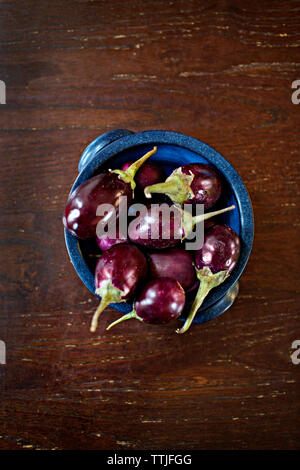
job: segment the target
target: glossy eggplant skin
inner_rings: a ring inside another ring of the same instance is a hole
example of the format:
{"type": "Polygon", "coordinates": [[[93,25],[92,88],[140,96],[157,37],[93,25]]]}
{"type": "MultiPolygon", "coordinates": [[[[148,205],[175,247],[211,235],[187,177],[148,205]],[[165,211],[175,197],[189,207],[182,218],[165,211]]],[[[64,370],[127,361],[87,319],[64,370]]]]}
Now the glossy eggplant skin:
{"type": "Polygon", "coordinates": [[[185,291],[187,291],[195,285],[196,279],[196,273],[193,264],[194,260],[192,254],[180,247],[175,247],[163,251],[148,253],[149,263],[149,275],[151,279],[156,279],[162,277],[170,277],[176,280],[182,286],[185,291]]]}
{"type": "MultiPolygon", "coordinates": [[[[150,162],[146,162],[137,172],[135,178],[136,186],[141,194],[147,186],[163,182],[166,178],[166,174],[160,165],[156,163],[150,162]]],[[[121,168],[124,172],[128,169],[133,162],[126,162],[121,168]]]]}
{"type": "Polygon", "coordinates": [[[233,229],[225,225],[214,225],[205,233],[203,247],[195,253],[195,263],[197,268],[200,269],[204,268],[205,266],[209,267],[213,274],[226,270],[230,272],[234,269],[240,254],[240,239],[233,229]]]}
{"type": "Polygon", "coordinates": [[[216,171],[210,166],[205,164],[197,163],[192,164],[188,164],[181,167],[182,173],[187,174],[193,174],[194,176],[193,180],[191,184],[191,188],[194,194],[194,198],[188,199],[183,203],[204,204],[204,210],[210,209],[217,201],[220,197],[222,192],[222,182],[220,177],[216,171]]]}
{"type": "Polygon", "coordinates": [[[101,173],[91,178],[83,183],[73,191],[68,200],[65,209],[63,217],[63,222],[66,229],[76,237],[82,239],[86,239],[96,237],[96,230],[98,222],[103,218],[96,215],[97,209],[100,204],[111,204],[117,210],[120,203],[120,196],[127,196],[128,205],[130,205],[132,200],[132,190],[129,184],[119,179],[118,175],[113,173],[101,173]]]}
{"type": "Polygon", "coordinates": [[[136,227],[133,230],[130,224],[128,231],[129,238],[132,242],[147,248],[156,249],[163,249],[173,247],[179,244],[184,234],[184,232],[180,224],[180,213],[175,211],[176,217],[172,211],[170,217],[170,223],[168,218],[163,217],[162,212],[157,213],[153,213],[151,209],[151,205],[147,205],[144,213],[140,214],[136,227]],[[158,238],[154,238],[155,228],[158,232],[158,238]]]}
{"type": "Polygon", "coordinates": [[[185,303],[185,292],[178,282],[173,279],[167,277],[153,280],[148,282],[135,302],[135,310],[138,317],[146,323],[153,324],[165,324],[179,317],[183,310],[185,303]]]}
{"type": "Polygon", "coordinates": [[[122,294],[121,296],[122,300],[127,300],[134,294],[137,288],[147,275],[147,261],[143,253],[134,245],[126,243],[114,245],[114,246],[102,254],[97,263],[95,271],[95,288],[96,290],[104,286],[107,281],[111,281],[112,286],[120,290],[122,294]]]}
{"type": "Polygon", "coordinates": [[[108,234],[101,237],[96,237],[96,240],[97,244],[101,251],[106,251],[116,244],[127,243],[129,242],[129,239],[125,236],[119,233],[118,229],[115,236],[117,237],[112,237],[108,234]]]}

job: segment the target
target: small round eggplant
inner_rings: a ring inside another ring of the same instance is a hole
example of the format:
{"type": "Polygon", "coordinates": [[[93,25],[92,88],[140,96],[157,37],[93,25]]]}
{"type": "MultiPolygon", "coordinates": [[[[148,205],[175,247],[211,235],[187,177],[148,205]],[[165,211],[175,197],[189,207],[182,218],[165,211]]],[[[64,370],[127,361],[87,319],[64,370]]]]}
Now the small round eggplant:
{"type": "Polygon", "coordinates": [[[206,210],[211,208],[217,201],[220,197],[222,192],[222,181],[220,175],[211,166],[200,163],[194,163],[185,165],[174,170],[164,183],[153,184],[146,187],[144,192],[146,197],[150,198],[152,193],[162,193],[168,195],[173,203],[184,204],[188,203],[199,204],[204,204],[204,209],[206,210]]]}
{"type": "Polygon", "coordinates": [[[184,211],[176,205],[165,204],[155,204],[146,206],[137,219],[130,223],[128,230],[129,239],[133,242],[142,246],[153,249],[162,249],[174,247],[180,243],[188,234],[192,232],[195,225],[212,217],[234,209],[234,205],[227,208],[212,212],[199,215],[193,217],[188,211],[184,211]]]}
{"type": "Polygon", "coordinates": [[[182,328],[176,331],[181,334],[187,331],[191,324],[196,314],[210,290],[224,282],[233,270],[238,260],[240,252],[240,239],[233,229],[225,225],[215,225],[206,232],[202,248],[196,251],[195,255],[196,273],[200,283],[198,291],[196,295],[190,311],[182,328]]]}
{"type": "MultiPolygon", "coordinates": [[[[136,185],[134,179],[136,173],[143,163],[152,155],[157,151],[157,146],[153,149],[131,165],[126,171],[118,170],[114,170],[107,173],[102,173],[95,176],[82,183],[79,187],[75,189],[69,197],[66,205],[63,217],[63,223],[66,229],[75,236],[80,239],[88,239],[96,236],[96,232],[97,224],[101,221],[104,216],[96,214],[98,207],[102,204],[111,204],[117,211],[122,197],[126,196],[128,205],[130,205],[133,197],[134,189],[136,185]]],[[[114,210],[110,215],[105,215],[107,223],[110,217],[115,216],[114,210]]]]}
{"type": "Polygon", "coordinates": [[[97,329],[98,318],[102,311],[111,303],[119,303],[124,302],[134,295],[138,287],[145,278],[147,274],[147,261],[144,255],[136,246],[127,243],[115,245],[103,253],[97,263],[95,271],[95,293],[101,297],[101,301],[93,317],[91,325],[91,331],[93,332],[97,329]]]}
{"type": "Polygon", "coordinates": [[[128,231],[129,240],[137,244],[148,248],[157,249],[163,249],[176,246],[181,240],[183,236],[183,230],[181,226],[181,214],[177,207],[169,204],[158,204],[156,205],[149,205],[145,206],[144,210],[140,213],[139,217],[129,224],[128,231]],[[167,211],[171,208],[169,217],[165,217],[164,209],[167,211]]]}
{"type": "Polygon", "coordinates": [[[151,279],[155,279],[163,277],[170,277],[178,282],[182,286],[185,291],[189,291],[196,283],[196,275],[194,265],[193,266],[194,260],[192,254],[180,247],[176,247],[165,250],[148,254],[149,262],[149,275],[151,279]]]}
{"type": "Polygon", "coordinates": [[[221,271],[226,270],[230,273],[234,268],[239,257],[240,249],[240,239],[233,229],[225,225],[218,224],[212,227],[207,231],[202,248],[195,253],[195,261],[197,269],[201,269],[208,266],[214,275],[215,274],[221,271]]]}
{"type": "Polygon", "coordinates": [[[168,277],[163,278],[159,278],[148,282],[135,302],[133,311],[123,316],[108,326],[107,330],[122,321],[134,318],[146,323],[153,324],[165,324],[178,318],[181,314],[185,304],[185,292],[179,283],[173,279],[168,277]]]}

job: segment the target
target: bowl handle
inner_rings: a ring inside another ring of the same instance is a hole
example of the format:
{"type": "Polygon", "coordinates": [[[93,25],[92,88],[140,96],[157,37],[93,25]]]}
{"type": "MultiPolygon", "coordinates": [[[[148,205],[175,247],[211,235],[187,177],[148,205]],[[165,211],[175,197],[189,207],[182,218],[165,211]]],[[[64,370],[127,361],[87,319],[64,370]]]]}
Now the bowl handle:
{"type": "Polygon", "coordinates": [[[79,161],[78,167],[78,171],[81,172],[86,166],[94,157],[96,153],[97,153],[105,147],[115,141],[121,138],[129,135],[134,134],[134,132],[126,129],[117,129],[105,133],[99,136],[87,146],[82,155],[79,161]]]}

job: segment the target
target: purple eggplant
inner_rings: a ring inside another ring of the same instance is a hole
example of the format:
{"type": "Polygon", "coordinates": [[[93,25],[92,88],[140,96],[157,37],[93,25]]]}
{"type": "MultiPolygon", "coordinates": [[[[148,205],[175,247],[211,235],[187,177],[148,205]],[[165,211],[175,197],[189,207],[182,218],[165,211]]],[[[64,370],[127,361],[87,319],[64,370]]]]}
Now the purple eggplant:
{"type": "Polygon", "coordinates": [[[165,324],[178,318],[182,313],[185,303],[185,292],[179,283],[173,279],[168,277],[150,280],[145,286],[134,304],[134,308],[130,313],[126,314],[108,326],[107,330],[122,321],[134,318],[149,324],[165,324]]]}
{"type": "Polygon", "coordinates": [[[143,163],[152,155],[156,152],[157,147],[154,148],[134,163],[125,171],[119,170],[115,170],[105,173],[98,174],[84,182],[77,188],[70,195],[66,205],[63,217],[63,224],[68,231],[78,238],[83,239],[91,238],[96,236],[96,232],[97,224],[103,219],[103,215],[97,215],[97,208],[102,204],[111,204],[115,210],[110,213],[105,215],[105,220],[108,222],[110,216],[114,216],[115,212],[118,208],[122,197],[126,196],[128,205],[130,205],[133,198],[133,193],[136,185],[134,179],[136,173],[143,163]]]}
{"type": "Polygon", "coordinates": [[[145,278],[147,274],[147,261],[144,255],[136,246],[127,243],[125,244],[119,244],[115,245],[103,253],[97,263],[95,271],[95,293],[101,297],[101,301],[93,317],[91,325],[91,331],[93,332],[97,329],[98,318],[102,311],[111,303],[119,303],[124,302],[134,295],[138,287],[145,278]]]}
{"type": "Polygon", "coordinates": [[[174,206],[167,204],[160,205],[149,205],[145,206],[139,217],[129,224],[128,231],[129,240],[139,245],[154,249],[163,249],[175,246],[180,242],[183,236],[183,230],[181,226],[181,212],[174,206]],[[167,210],[172,209],[168,218],[164,214],[164,209],[167,210]]]}
{"type": "Polygon", "coordinates": [[[178,282],[182,286],[185,291],[189,291],[196,283],[196,275],[194,265],[194,260],[191,252],[187,251],[180,247],[176,247],[165,250],[148,254],[149,262],[149,276],[151,279],[155,279],[163,277],[170,277],[178,282]]]}
{"type": "Polygon", "coordinates": [[[233,229],[225,225],[215,225],[207,231],[202,248],[195,253],[195,261],[197,269],[201,269],[208,266],[214,275],[215,274],[223,270],[228,270],[229,274],[234,268],[239,257],[240,249],[240,241],[238,236],[233,229]]]}
{"type": "Polygon", "coordinates": [[[224,209],[196,216],[193,217],[188,211],[184,211],[177,206],[169,204],[152,204],[144,207],[137,219],[130,223],[128,230],[128,235],[131,241],[142,246],[153,249],[162,249],[174,247],[180,243],[193,229],[196,224],[215,216],[234,209],[234,205],[224,209]]]}
{"type": "Polygon", "coordinates": [[[205,210],[209,209],[217,202],[221,195],[222,191],[222,181],[220,175],[211,166],[200,163],[194,163],[185,165],[174,170],[164,183],[153,184],[146,187],[144,192],[146,197],[150,198],[153,193],[167,194],[174,203],[183,204],[189,203],[198,204],[204,204],[204,208],[205,210]]]}
{"type": "Polygon", "coordinates": [[[195,255],[196,273],[200,283],[198,291],[196,295],[190,311],[182,328],[176,331],[181,334],[187,331],[191,324],[197,312],[211,289],[218,286],[227,279],[231,272],[234,268],[238,260],[240,252],[240,239],[233,229],[225,225],[215,225],[206,232],[202,248],[196,251],[195,255]]]}
{"type": "MultiPolygon", "coordinates": [[[[136,189],[143,193],[145,188],[151,185],[160,183],[165,181],[166,175],[164,171],[161,166],[157,163],[151,162],[146,162],[137,172],[135,176],[136,189]]],[[[130,166],[134,162],[126,162],[121,168],[121,170],[126,171],[130,166]]]]}
{"type": "Polygon", "coordinates": [[[109,235],[111,234],[107,233],[109,234],[104,234],[100,237],[96,237],[96,240],[97,244],[101,251],[106,251],[116,244],[126,243],[130,242],[129,241],[128,237],[122,234],[119,233],[121,232],[117,229],[115,237],[109,235]]]}

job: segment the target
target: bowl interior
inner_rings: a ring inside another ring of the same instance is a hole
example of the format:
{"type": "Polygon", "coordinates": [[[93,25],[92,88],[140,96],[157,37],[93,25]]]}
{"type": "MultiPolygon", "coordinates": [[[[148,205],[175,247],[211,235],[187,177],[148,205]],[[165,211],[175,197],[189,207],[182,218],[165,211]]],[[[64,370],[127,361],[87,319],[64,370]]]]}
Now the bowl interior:
{"type": "MultiPolygon", "coordinates": [[[[180,166],[190,163],[205,163],[215,168],[213,164],[203,156],[197,154],[191,150],[174,145],[168,144],[159,144],[156,153],[150,157],[149,161],[158,162],[163,168],[167,175],[171,175],[172,171],[180,166]]],[[[223,181],[223,190],[222,195],[219,201],[211,210],[215,210],[235,204],[237,209],[224,214],[220,218],[221,221],[235,230],[238,235],[240,234],[240,219],[237,200],[225,175],[221,174],[223,181]]],[[[108,168],[115,169],[120,168],[123,163],[136,160],[152,148],[147,145],[141,145],[126,150],[115,156],[113,160],[110,160],[100,168],[108,168]]],[[[216,167],[216,171],[220,172],[216,167]]],[[[95,172],[96,174],[99,170],[95,172]]]]}
{"type": "MultiPolygon", "coordinates": [[[[94,240],[84,241],[78,241],[70,234],[66,233],[67,243],[71,259],[79,275],[90,291],[94,293],[94,280],[93,275],[97,259],[93,255],[100,252],[94,240]]],[[[185,164],[198,162],[202,162],[214,166],[205,156],[183,147],[171,144],[161,143],[157,144],[158,150],[153,156],[151,156],[149,161],[159,161],[168,176],[175,168],[185,164]]],[[[217,169],[222,176],[224,187],[222,195],[216,206],[210,210],[226,207],[235,203],[236,209],[220,216],[220,223],[224,223],[234,229],[241,238],[241,231],[240,202],[236,192],[229,181],[230,175],[223,173],[218,164],[217,169]]],[[[144,144],[128,148],[120,152],[108,159],[92,173],[89,177],[106,168],[114,169],[119,168],[125,162],[137,159],[151,149],[154,145],[144,144]]],[[[220,299],[233,283],[233,280],[238,277],[238,264],[230,277],[224,284],[211,291],[205,300],[199,312],[203,311],[220,299]]],[[[133,305],[129,303],[122,303],[120,304],[112,304],[112,306],[123,313],[129,312],[133,305]]],[[[242,242],[242,251],[243,249],[243,239],[242,242]]]]}

